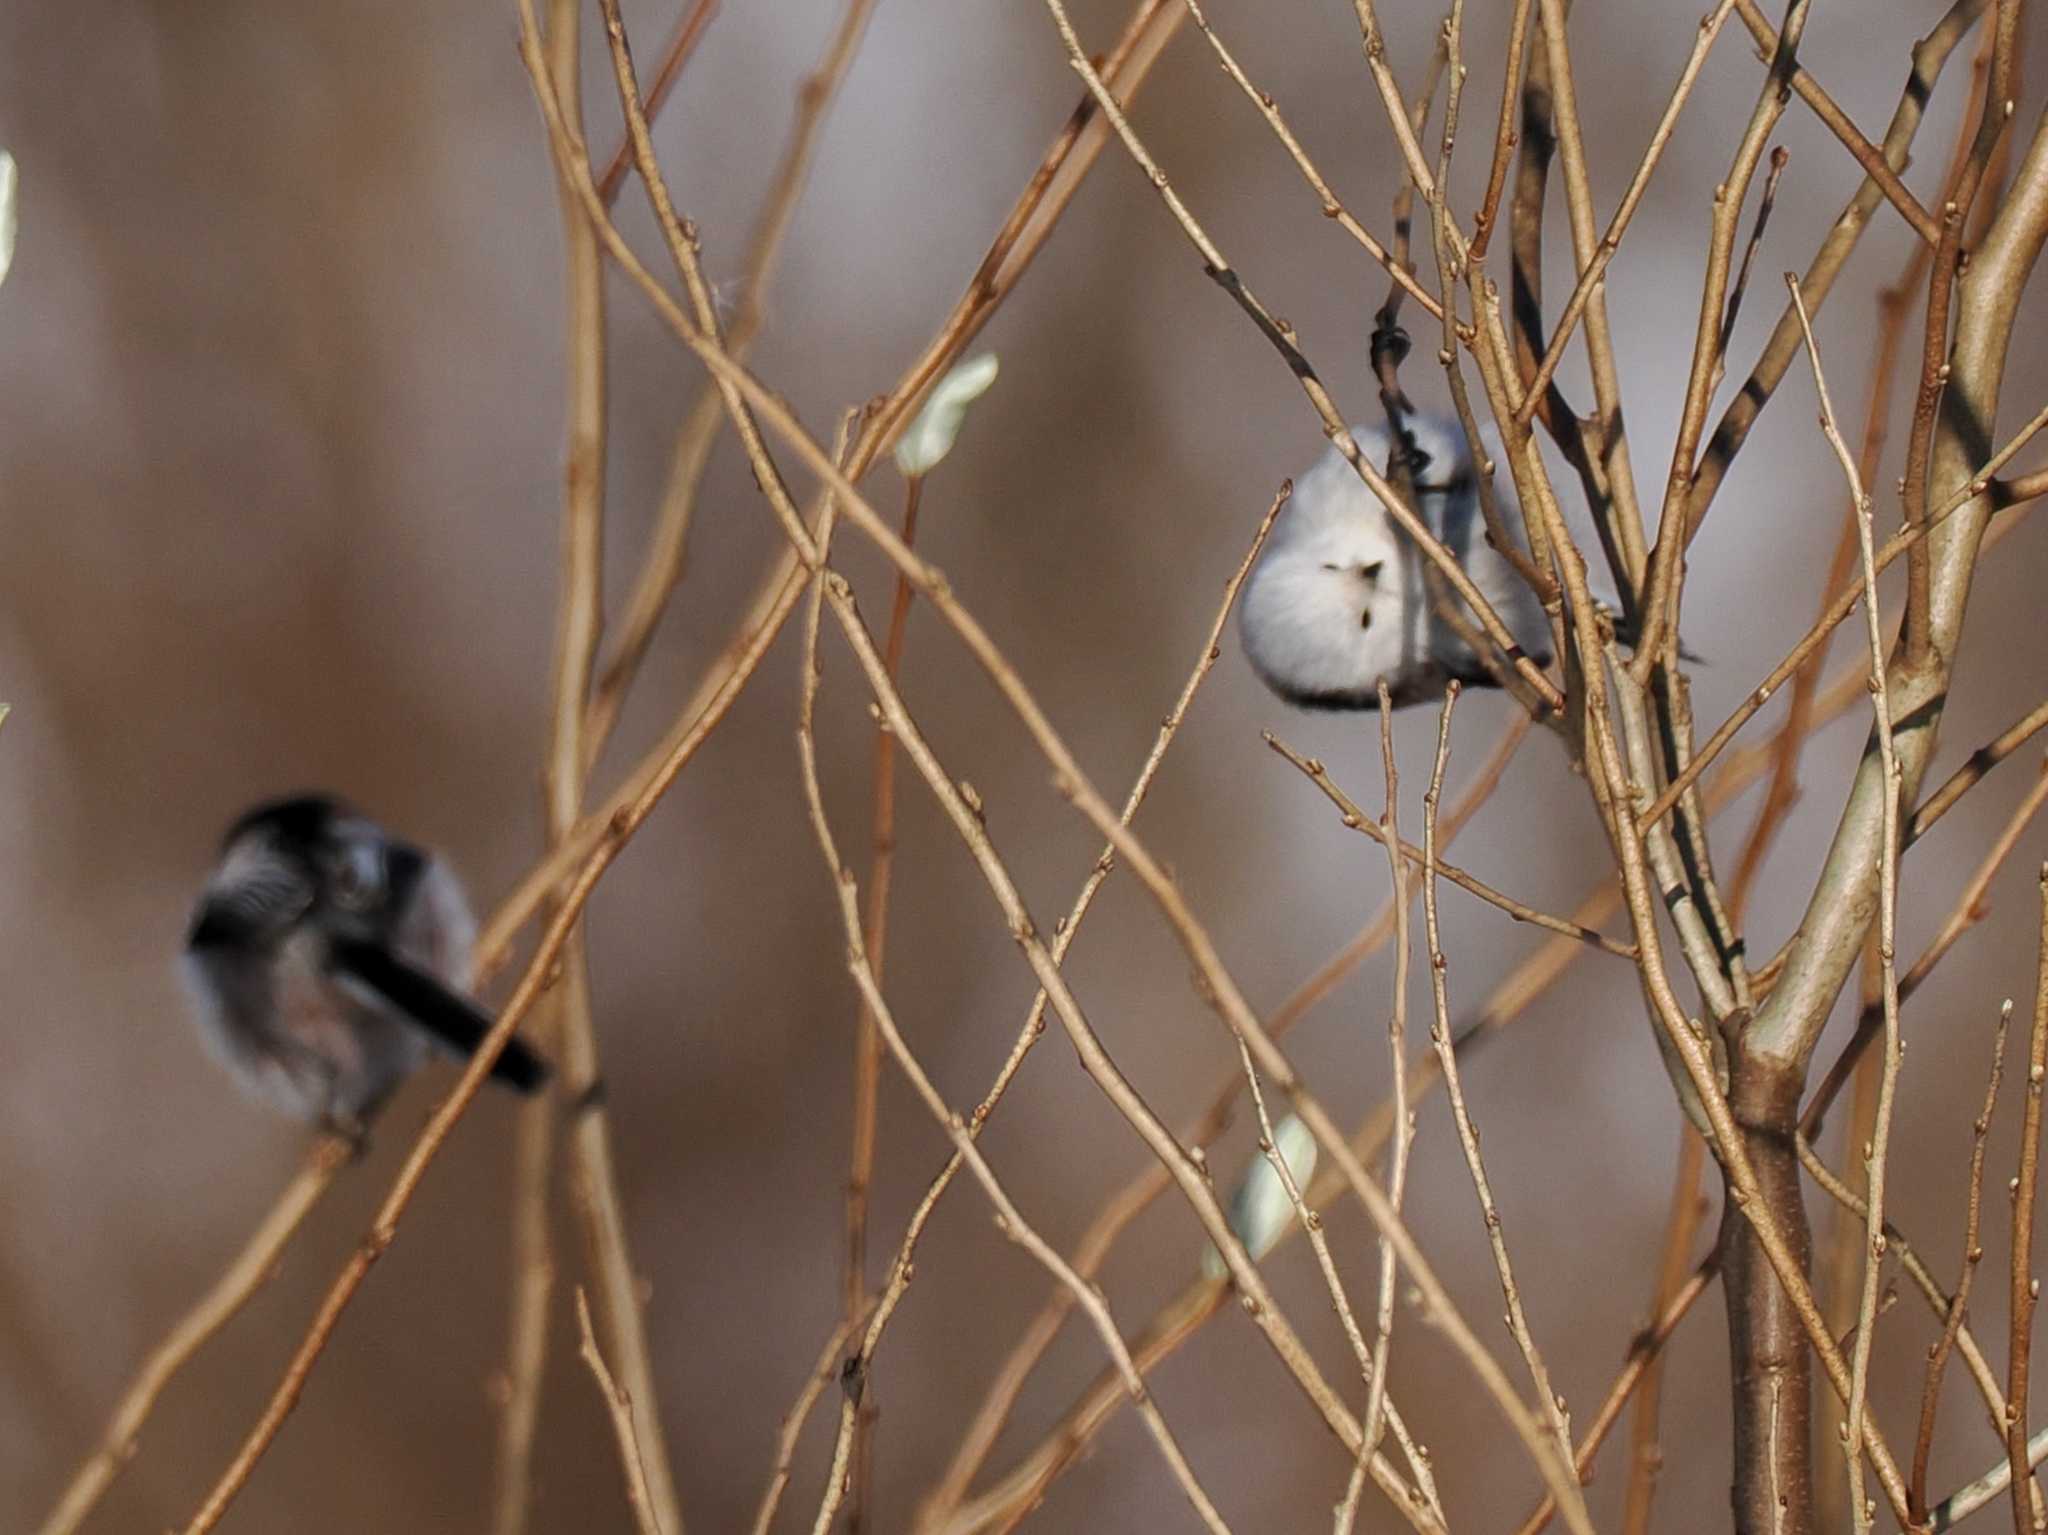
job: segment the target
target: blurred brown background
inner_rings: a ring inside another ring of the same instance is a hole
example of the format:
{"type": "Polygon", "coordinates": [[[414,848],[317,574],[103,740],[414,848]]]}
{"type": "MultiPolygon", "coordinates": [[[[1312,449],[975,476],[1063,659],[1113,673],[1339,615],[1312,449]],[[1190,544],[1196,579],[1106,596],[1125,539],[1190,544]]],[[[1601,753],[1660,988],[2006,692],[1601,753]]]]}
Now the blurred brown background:
{"type": "MultiPolygon", "coordinates": [[[[224,822],[257,795],[324,785],[452,854],[487,907],[533,858],[557,547],[562,333],[557,199],[507,7],[74,4],[0,8],[0,139],[22,162],[21,248],[0,309],[0,864],[6,1021],[0,1124],[0,1528],[41,1518],[143,1351],[212,1277],[294,1168],[303,1134],[240,1097],[196,1045],[172,967],[188,902],[224,822]]],[[[853,1005],[836,913],[799,804],[790,639],[596,896],[590,925],[599,1027],[672,1450],[693,1530],[731,1530],[752,1514],[782,1415],[836,1315],[853,1005]]],[[[1128,783],[1272,489],[1322,449],[1314,418],[1274,355],[1214,286],[1114,147],[986,339],[1004,369],[926,495],[923,543],[1011,656],[1106,792],[1128,783]]],[[[884,0],[834,112],[775,285],[756,366],[818,432],[897,375],[951,303],[1078,91],[1039,5],[884,0]]],[[[506,1301],[510,1104],[492,1095],[465,1121],[225,1529],[314,1531],[484,1529],[506,1301]]],[[[1538,1340],[1583,1426],[1645,1311],[1679,1123],[1627,969],[1597,956],[1470,1067],[1470,1090],[1538,1340]]],[[[1372,721],[1293,715],[1257,687],[1232,642],[1143,815],[1255,1003],[1275,1003],[1384,899],[1385,860],[1258,740],[1272,726],[1378,805],[1372,721]]],[[[1227,254],[1289,321],[1355,420],[1372,412],[1364,342],[1386,282],[1329,222],[1189,28],[1148,85],[1135,121],[1227,254]]],[[[1744,457],[1694,557],[1687,625],[1702,721],[1717,721],[1805,626],[1844,502],[1802,362],[1744,457]]],[[[446,1068],[410,1088],[254,1306],[171,1389],[94,1527],[156,1530],[186,1517],[239,1441],[438,1091],[446,1068]]],[[[877,1529],[901,1528],[1047,1282],[963,1182],[940,1211],[877,1367],[877,1529]]],[[[1892,1206],[1941,1273],[1954,1272],[1969,1135],[1997,1001],[2032,988],[2036,828],[1993,889],[1994,914],[1911,1007],[1892,1206]]],[[[1639,478],[1654,501],[1682,391],[1709,208],[1762,72],[1731,21],[1610,282],[1639,478]]],[[[889,981],[916,1047],[954,1102],[981,1095],[1033,991],[971,865],[907,772],[889,981]]],[[[828,0],[726,0],[656,137],[714,278],[735,273],[793,101],[838,15],[828,0]]],[[[1242,1315],[1229,1313],[1159,1374],[1161,1406],[1238,1529],[1320,1528],[1348,1466],[1242,1315]]],[[[914,614],[906,689],[955,773],[972,781],[1038,915],[1063,910],[1096,849],[1013,721],[940,625],[914,614]]],[[[1113,882],[1069,967],[1105,1041],[1169,1121],[1197,1108],[1234,1054],[1148,905],[1113,882]]],[[[1211,14],[1368,226],[1384,232],[1396,163],[1345,6],[1214,2],[1211,14]]],[[[985,1142],[1024,1211],[1063,1245],[1146,1155],[1052,1033],[985,1142]]],[[[775,536],[729,437],[706,484],[689,573],[599,781],[605,786],[669,720],[739,614],[775,536]]],[[[1603,217],[1613,207],[1692,39],[1698,4],[1585,4],[1572,19],[1603,217]]],[[[625,590],[697,370],[615,281],[608,594],[625,590]]],[[[1460,1364],[1407,1312],[1393,1378],[1463,1529],[1519,1518],[1537,1479],[1460,1364]]],[[[2022,528],[1982,572],[1938,774],[2043,694],[2043,529],[2022,528]]],[[[1589,803],[1552,741],[1536,739],[1459,859],[1535,903],[1566,909],[1605,858],[1589,803]]],[[[564,1285],[537,1461],[537,1530],[626,1528],[613,1446],[574,1348],[564,1285]]],[[[1715,1296],[1675,1344],[1661,1510],[1668,1525],[1717,1524],[1727,1505],[1726,1353],[1715,1296]]],[[[1778,135],[1793,157],[1732,356],[1738,378],[1857,173],[1796,103],[1778,135]]],[[[1867,131],[1880,132],[1933,6],[1817,6],[1803,57],[1867,131]]],[[[1411,1219],[1488,1342],[1509,1353],[1470,1189],[1440,1099],[1423,1112],[1411,1219]]],[[[1051,1493],[1034,1529],[1182,1529],[1191,1516],[1128,1413],[1051,1493]]],[[[1383,955],[1302,1030],[1293,1049],[1332,1105],[1361,1116],[1385,1091],[1383,955]]],[[[1814,743],[1804,806],[1758,892],[1750,947],[1768,954],[1796,919],[1866,725],[1855,718],[1814,743]]],[[[1908,865],[1901,951],[1915,954],[2037,766],[2034,748],[1971,798],[1908,865]]],[[[1840,409],[1860,420],[1876,288],[1903,264],[1908,237],[1884,210],[1820,324],[1840,409]]],[[[1104,1274],[1127,1328],[1182,1283],[1203,1242],[1184,1207],[1148,1213],[1104,1274]]],[[[870,727],[850,658],[828,641],[827,791],[863,864],[870,727]]],[[[876,1274],[944,1144],[895,1075],[885,1078],[876,1274]]],[[[1452,1006],[1469,1009],[1535,938],[1447,891],[1452,1006]]],[[[1458,211],[1469,218],[1498,96],[1504,5],[1473,6],[1458,211]]],[[[1101,1362],[1095,1338],[1073,1325],[1027,1391],[992,1471],[1026,1449],[1101,1362]]],[[[1896,1436],[1910,1420],[1928,1319],[1909,1295],[1886,1319],[1874,1397],[1896,1436]]],[[[1334,1381],[1349,1368],[1307,1253],[1292,1244],[1269,1267],[1334,1381]]],[[[1991,1463],[1990,1440],[1956,1371],[1933,1477],[1942,1490],[1991,1463]]],[[[1965,52],[1945,79],[1908,180],[1929,198],[1968,75],[1965,52]]],[[[801,1454],[783,1523],[807,1525],[821,1488],[829,1399],[801,1454]]],[[[1475,768],[1506,705],[1477,696],[1460,708],[1452,779],[1475,768]]],[[[1385,6],[1403,79],[1417,78],[1438,8],[1385,6]]],[[[1993,1200],[1977,1325],[2001,1337],[2004,1200],[1993,1200]]],[[[1433,717],[1399,717],[1409,825],[1418,825],[1433,717]]],[[[1370,1228],[1345,1207],[1330,1228],[1355,1296],[1372,1288],[1370,1228]]],[[[2041,400],[2048,367],[2021,341],[2001,423],[2008,431],[2041,400]]],[[[586,74],[594,143],[613,142],[613,99],[594,31],[586,74]]],[[[862,550],[846,565],[878,621],[886,573],[862,550]]],[[[648,64],[673,7],[627,6],[648,64]]],[[[1124,8],[1094,0],[1075,19],[1103,47],[1124,8]]],[[[1611,1520],[1623,1477],[1610,1450],[1591,1506],[1611,1520]]],[[[1210,1155],[1230,1181],[1251,1147],[1242,1124],[1210,1155]]],[[[1419,397],[1440,397],[1426,341],[1407,373],[1419,397]]],[[[655,252],[638,188],[627,187],[624,227],[655,252]]],[[[2012,1165],[2011,1093],[1992,1181],[2012,1165]]]]}

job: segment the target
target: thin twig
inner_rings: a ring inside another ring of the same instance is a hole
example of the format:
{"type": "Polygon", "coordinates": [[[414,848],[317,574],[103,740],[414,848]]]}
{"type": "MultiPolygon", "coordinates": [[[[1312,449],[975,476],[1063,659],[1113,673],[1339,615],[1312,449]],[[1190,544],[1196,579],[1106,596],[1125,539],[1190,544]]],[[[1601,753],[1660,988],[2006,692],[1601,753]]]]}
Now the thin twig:
{"type": "MultiPolygon", "coordinates": [[[[1761,247],[1775,204],[1779,184],[1790,159],[1790,153],[1781,145],[1773,150],[1749,240],[1745,247],[1728,300],[1718,345],[1719,364],[1724,370],[1727,349],[1733,337],[1756,257],[1761,247]]],[[[1717,388],[1722,375],[1716,375],[1717,388]]]]}
{"type": "Polygon", "coordinates": [[[2040,1153],[2044,1084],[2048,1084],[2048,864],[2043,864],[2040,875],[2041,909],[2038,972],[2033,1024],[2030,1037],[2018,1173],[2013,1196],[2012,1241],[2010,1260],[2010,1337],[2007,1393],[2007,1438],[2013,1482],[2013,1504],[2016,1535],[2030,1535],[2042,1528],[2022,1491],[2030,1485],[2027,1429],[2033,1316],[2040,1286],[2030,1275],[2036,1184],[2040,1153]]]}
{"type": "Polygon", "coordinates": [[[1903,838],[1903,846],[1909,847],[1934,827],[1955,803],[1991,770],[2048,725],[2048,701],[2044,701],[1991,741],[1974,751],[1942,785],[1924,798],[1908,822],[1903,838]]]}
{"type": "Polygon", "coordinates": [[[1910,1506],[1917,1523],[1927,1520],[1926,1480],[1946,1365],[1964,1321],[1969,1293],[1983,1252],[1979,1240],[1984,1170],[1988,1137],[1997,1102],[2012,1008],[2010,999],[2001,1008],[1995,1031],[1984,1106],[1974,1123],[1967,1188],[1966,1221],[1959,1278],[1945,1318],[1941,1337],[1929,1351],[1910,1481],[1910,1506]]]}
{"type": "MultiPolygon", "coordinates": [[[[1502,554],[1547,608],[1555,596],[1555,583],[1507,526],[1495,487],[1496,466],[1474,410],[1459,353],[1474,329],[1459,319],[1455,302],[1447,302],[1441,319],[1439,353],[1453,405],[1474,468],[1480,513],[1489,544],[1502,554]]],[[[1444,33],[1444,52],[1453,73],[1437,160],[1438,199],[1431,205],[1431,242],[1440,288],[1447,300],[1453,300],[1461,271],[1471,277],[1454,253],[1457,233],[1444,191],[1449,182],[1467,72],[1462,55],[1463,0],[1454,0],[1444,33]]],[[[1529,0],[1517,0],[1512,25],[1510,76],[1519,70],[1529,0]]],[[[1494,174],[1503,176],[1508,143],[1496,141],[1494,174]]],[[[1481,260],[1482,241],[1476,241],[1467,260],[1475,265],[1481,260]]],[[[1499,675],[1483,646],[1470,647],[1499,675]]],[[[1453,615],[1448,604],[1437,604],[1439,611],[1453,615]]],[[[1494,215],[1482,208],[1480,219],[1489,221],[1494,215]]],[[[1511,100],[1503,102],[1504,115],[1513,109],[1511,100]]],[[[1517,701],[1527,708],[1527,700],[1518,692],[1517,701]]]]}
{"type": "Polygon", "coordinates": [[[1498,208],[1506,180],[1507,163],[1518,142],[1514,121],[1521,97],[1520,76],[1527,47],[1527,27],[1531,0],[1515,0],[1505,47],[1506,72],[1486,189],[1475,217],[1468,255],[1470,264],[1475,267],[1483,262],[1497,219],[1498,208]]]}
{"type": "MultiPolygon", "coordinates": [[[[1393,244],[1388,293],[1376,315],[1371,346],[1371,359],[1394,442],[1402,441],[1405,433],[1399,415],[1406,406],[1396,376],[1400,360],[1406,355],[1407,339],[1397,324],[1406,286],[1415,286],[1415,263],[1412,256],[1413,204],[1418,182],[1411,176],[1400,177],[1391,205],[1393,244]],[[1383,346],[1382,336],[1397,337],[1393,347],[1383,346]]],[[[1406,114],[1407,132],[1418,139],[1428,123],[1449,59],[1449,38],[1461,12],[1461,0],[1453,1],[1406,114]]],[[[1403,454],[1391,454],[1388,479],[1404,496],[1413,497],[1412,471],[1403,454]]],[[[1440,320],[1447,311],[1438,306],[1431,313],[1440,320]]]]}
{"type": "Polygon", "coordinates": [[[629,1504],[642,1535],[662,1535],[662,1528],[652,1506],[644,1460],[638,1440],[631,1400],[626,1390],[616,1382],[599,1349],[593,1328],[587,1295],[580,1285],[576,1292],[576,1306],[581,1338],[580,1355],[588,1366],[605,1401],[625,1475],[629,1504]]]}
{"type": "MultiPolygon", "coordinates": [[[[645,93],[646,110],[650,121],[658,114],[719,8],[719,0],[694,0],[677,21],[674,29],[664,46],[654,80],[645,93]]],[[[598,180],[599,194],[608,205],[615,201],[631,163],[631,143],[623,132],[620,141],[606,161],[606,168],[598,180]]]]}
{"type": "MultiPolygon", "coordinates": [[[[1703,836],[1681,847],[1681,834],[1702,820],[1683,806],[1674,826],[1653,825],[1641,836],[1644,850],[1677,936],[1682,953],[1714,1021],[1726,1020],[1745,1004],[1735,985],[1746,973],[1735,965],[1737,945],[1712,895],[1708,871],[1697,855],[1703,836]]],[[[1681,712],[1680,697],[1662,698],[1638,686],[1625,668],[1616,673],[1611,684],[1628,765],[1631,805],[1646,800],[1666,759],[1660,758],[1653,736],[1664,717],[1681,712]],[[1662,702],[1658,723],[1653,723],[1653,705],[1662,702]]],[[[1665,737],[1670,751],[1688,734],[1683,720],[1673,720],[1665,737]]]]}
{"type": "Polygon", "coordinates": [[[1795,274],[1785,276],[1812,361],[1822,429],[1844,470],[1856,509],[1863,568],[1864,602],[1876,736],[1885,776],[1878,952],[1881,969],[1884,1040],[1883,1064],[1873,1137],[1866,1154],[1868,1246],[1853,1363],[1853,1380],[1845,1445],[1849,1468],[1852,1519],[1858,1531],[1868,1531],[1872,1514],[1864,1493],[1861,1441],[1884,1243],[1883,1224],[1886,1160],[1901,1054],[1898,1013],[1899,989],[1895,950],[1901,773],[1895,753],[1878,595],[1871,507],[1854,459],[1839,432],[1813,332],[1795,274]]]}
{"type": "Polygon", "coordinates": [[[1477,1198],[1506,1307],[1506,1324],[1521,1354],[1565,1465],[1574,1459],[1568,1418],[1530,1331],[1506,1245],[1504,1225],[1485,1172],[1477,1134],[1463,1094],[1452,1042],[1447,1000],[1447,961],[1441,945],[1436,898],[1436,816],[1449,749],[1450,729],[1459,687],[1454,680],[1448,687],[1440,717],[1435,760],[1424,802],[1424,864],[1422,882],[1426,937],[1434,1012],[1431,1039],[1441,1064],[1446,1095],[1477,1198]]]}
{"type": "MultiPolygon", "coordinates": [[[[1627,612],[1637,612],[1647,557],[1642,511],[1628,447],[1627,422],[1617,357],[1606,305],[1604,280],[1596,274],[1589,288],[1585,312],[1585,335],[1595,406],[1591,422],[1579,423],[1578,435],[1597,462],[1603,492],[1592,502],[1612,573],[1627,612]]],[[[1549,68],[1550,104],[1575,265],[1582,274],[1591,270],[1598,256],[1591,170],[1577,103],[1575,77],[1567,34],[1565,0],[1539,0],[1543,47],[1549,68]]]]}
{"type": "MultiPolygon", "coordinates": [[[[1276,1134],[1250,1053],[1240,1042],[1239,1057],[1259,1127],[1259,1148],[1281,1185],[1315,1255],[1321,1277],[1365,1383],[1375,1392],[1383,1410],[1385,1391],[1379,1369],[1365,1341],[1325,1236],[1321,1217],[1305,1204],[1300,1184],[1277,1143],[1276,1134]]],[[[1373,1422],[1373,1409],[1369,1407],[1366,1435],[1353,1467],[1356,1484],[1362,1488],[1380,1424],[1373,1422]]]]}
{"type": "MultiPolygon", "coordinates": [[[[557,172],[556,189],[564,240],[565,408],[559,586],[550,667],[548,728],[541,765],[544,824],[550,844],[566,838],[582,810],[589,758],[583,724],[601,636],[608,413],[606,307],[602,254],[565,173],[557,172]]],[[[523,1535],[528,1523],[534,1447],[545,1379],[553,1268],[548,1209],[559,1110],[550,1093],[522,1105],[513,1146],[512,1294],[503,1400],[499,1414],[493,1526],[498,1535],[523,1535]]],[[[633,1313],[636,1282],[620,1222],[588,1222],[590,1271],[603,1290],[621,1364],[643,1395],[660,1493],[680,1535],[680,1510],[659,1432],[651,1373],[637,1314],[620,1316],[613,1310],[623,1292],[633,1313]]],[[[569,939],[561,983],[539,1019],[539,1034],[558,1057],[573,1092],[599,1079],[599,1062],[581,934],[569,939]]],[[[568,117],[582,121],[580,7],[574,0],[550,0],[546,39],[549,73],[568,117]]],[[[607,1147],[594,1160],[578,1151],[576,1167],[590,1210],[603,1203],[610,1169],[607,1147]]]]}
{"type": "Polygon", "coordinates": [[[493,1400],[498,1413],[492,1520],[493,1535],[524,1535],[531,1509],[532,1461],[547,1359],[555,1270],[549,1206],[550,1177],[559,1125],[559,1106],[551,1094],[519,1105],[513,1137],[510,1231],[510,1294],[505,1367],[493,1400]]]}
{"type": "MultiPolygon", "coordinates": [[[[871,1010],[863,1003],[856,1019],[849,1168],[846,1190],[846,1245],[842,1295],[843,1317],[850,1328],[868,1307],[867,1268],[868,1199],[876,1155],[877,1113],[882,1044],[871,1010]]],[[[872,772],[872,845],[865,927],[868,962],[879,984],[885,970],[888,919],[896,839],[894,738],[887,729],[876,728],[872,772]]],[[[870,1406],[858,1413],[848,1496],[848,1530],[855,1535],[864,1527],[871,1464],[874,1412],[870,1406]]],[[[885,663],[892,678],[899,676],[914,590],[902,572],[897,574],[885,647],[885,663]]],[[[914,547],[923,475],[908,478],[901,536],[906,547],[914,547]]]]}
{"type": "MultiPolygon", "coordinates": [[[[1653,1319],[1666,1316],[1698,1270],[1691,1257],[1706,1205],[1700,1185],[1705,1159],[1705,1142],[1689,1124],[1680,1126],[1681,1144],[1651,1312],[1653,1319]]],[[[1626,1465],[1627,1478],[1621,1526],[1622,1535],[1647,1535],[1657,1477],[1664,1461],[1658,1438],[1663,1364],[1661,1350],[1645,1351],[1634,1385],[1637,1397],[1626,1465]]],[[[1581,1451],[1580,1473],[1585,1476],[1588,1466],[1581,1451]]]]}
{"type": "MultiPolygon", "coordinates": [[[[1404,1203],[1415,1118],[1407,1110],[1408,993],[1411,956],[1409,894],[1405,863],[1398,854],[1398,777],[1393,738],[1393,710],[1387,682],[1379,679],[1379,731],[1385,788],[1381,843],[1388,856],[1394,941],[1392,992],[1388,1026],[1391,1090],[1394,1113],[1387,1188],[1390,1206],[1398,1215],[1404,1203]]],[[[1351,1488],[1363,1489],[1362,1469],[1377,1446],[1388,1387],[1398,1263],[1391,1241],[1383,1233],[1377,1240],[1379,1275],[1372,1367],[1369,1378],[1364,1442],[1343,1502],[1349,1514],[1339,1514],[1338,1530],[1347,1533],[1358,1503],[1351,1488]]]]}
{"type": "MultiPolygon", "coordinates": [[[[1826,1251],[1815,1262],[1817,1284],[1825,1283],[1826,1317],[1836,1336],[1849,1348],[1858,1334],[1863,1280],[1869,1254],[1867,1201],[1854,1207],[1838,1202],[1828,1211],[1826,1251]]],[[[1854,1074],[1849,1109],[1839,1131],[1844,1187],[1861,1197],[1867,1190],[1867,1152],[1873,1142],[1883,1063],[1878,1052],[1866,1054],[1854,1074]]],[[[1850,1528],[1850,1477],[1846,1461],[1816,1466],[1814,1480],[1815,1518],[1821,1530],[1841,1531],[1850,1528]]],[[[1866,945],[1860,980],[1861,1006],[1882,1019],[1882,977],[1874,933],[1866,945]]]]}
{"type": "Polygon", "coordinates": [[[853,1328],[844,1320],[832,1331],[778,1431],[776,1456],[770,1477],[751,1528],[752,1535],[769,1535],[781,1498],[789,1482],[796,1445],[813,1408],[825,1389],[841,1376],[841,1352],[853,1328]]]}
{"type": "Polygon", "coordinates": [[[1387,61],[1384,37],[1372,0],[1354,0],[1354,7],[1359,23],[1364,56],[1408,174],[1426,198],[1434,200],[1438,188],[1426,162],[1419,139],[1420,127],[1413,117],[1387,61]]]}

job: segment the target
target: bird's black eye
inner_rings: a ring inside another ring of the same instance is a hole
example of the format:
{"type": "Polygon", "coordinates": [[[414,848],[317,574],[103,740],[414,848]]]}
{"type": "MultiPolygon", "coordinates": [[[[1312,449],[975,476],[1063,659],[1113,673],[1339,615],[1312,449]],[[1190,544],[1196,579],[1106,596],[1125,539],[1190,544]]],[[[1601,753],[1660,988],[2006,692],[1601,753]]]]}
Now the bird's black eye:
{"type": "Polygon", "coordinates": [[[351,864],[343,862],[335,869],[332,883],[335,896],[339,904],[352,909],[362,907],[367,901],[367,891],[351,864]]]}
{"type": "Polygon", "coordinates": [[[1369,608],[1362,611],[1361,618],[1361,630],[1367,630],[1371,627],[1372,619],[1372,614],[1369,608]]]}
{"type": "Polygon", "coordinates": [[[375,866],[375,852],[369,849],[350,849],[333,861],[330,871],[330,886],[336,903],[349,910],[364,910],[374,904],[378,890],[378,875],[375,866]]]}
{"type": "Polygon", "coordinates": [[[1368,563],[1361,564],[1358,568],[1360,576],[1368,581],[1376,581],[1383,570],[1384,560],[1376,560],[1368,563]]]}

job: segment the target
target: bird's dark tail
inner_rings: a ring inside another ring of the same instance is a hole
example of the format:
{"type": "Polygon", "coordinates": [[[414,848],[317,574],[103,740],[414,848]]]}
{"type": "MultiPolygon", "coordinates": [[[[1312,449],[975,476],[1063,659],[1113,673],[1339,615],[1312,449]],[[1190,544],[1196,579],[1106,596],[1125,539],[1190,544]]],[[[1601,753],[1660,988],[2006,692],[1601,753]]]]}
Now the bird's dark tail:
{"type": "MultiPolygon", "coordinates": [[[[465,1057],[472,1056],[493,1026],[493,1019],[474,1003],[378,944],[343,941],[333,944],[330,957],[335,968],[359,981],[450,1049],[465,1057]]],[[[516,1037],[508,1040],[492,1065],[491,1076],[524,1093],[536,1092],[551,1076],[549,1064],[516,1037]]]]}

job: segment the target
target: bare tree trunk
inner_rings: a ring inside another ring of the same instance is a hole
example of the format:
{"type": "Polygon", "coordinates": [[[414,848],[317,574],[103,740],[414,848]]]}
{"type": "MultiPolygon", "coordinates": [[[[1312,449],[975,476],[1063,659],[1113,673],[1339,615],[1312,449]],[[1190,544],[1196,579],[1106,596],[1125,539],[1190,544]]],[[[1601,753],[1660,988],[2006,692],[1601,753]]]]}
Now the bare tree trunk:
{"type": "MultiPolygon", "coordinates": [[[[1753,1227],[1731,1200],[1723,1219],[1724,1281],[1731,1349],[1734,1434],[1732,1499],[1737,1535],[1806,1535],[1815,1528],[1811,1460],[1811,1356],[1796,1313],[1755,1238],[1753,1227]]],[[[1731,1107],[1771,1212],[1806,1270],[1811,1264],[1810,1226],[1801,1193],[1796,1144],[1801,1078],[1796,1070],[1754,1056],[1738,1064],[1731,1090],[1731,1107]]]]}

